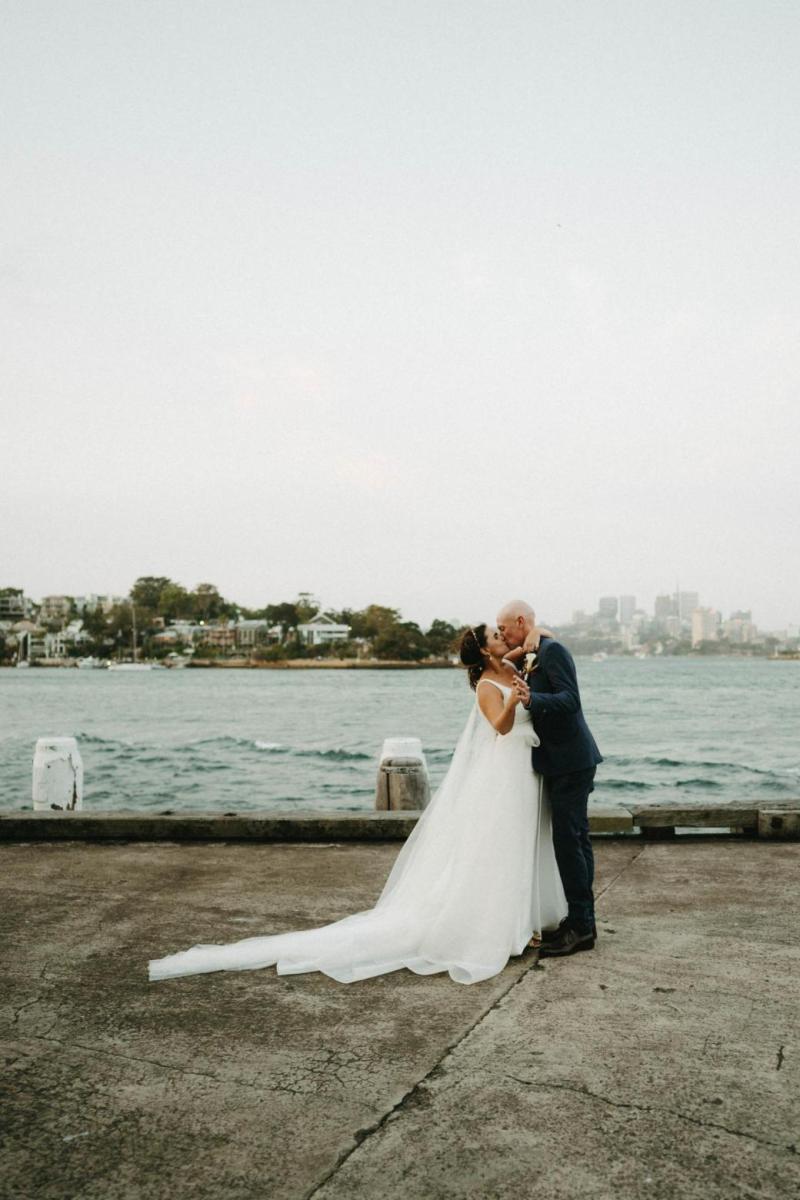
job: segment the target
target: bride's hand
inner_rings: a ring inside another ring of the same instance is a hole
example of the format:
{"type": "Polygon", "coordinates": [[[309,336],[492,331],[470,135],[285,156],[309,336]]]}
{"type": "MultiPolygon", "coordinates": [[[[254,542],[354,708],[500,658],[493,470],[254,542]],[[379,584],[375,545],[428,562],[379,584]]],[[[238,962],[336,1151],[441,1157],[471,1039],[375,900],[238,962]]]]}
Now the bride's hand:
{"type": "Polygon", "coordinates": [[[534,626],[527,635],[523,644],[523,649],[526,653],[534,651],[538,651],[541,637],[554,637],[555,633],[544,627],[534,626]]]}

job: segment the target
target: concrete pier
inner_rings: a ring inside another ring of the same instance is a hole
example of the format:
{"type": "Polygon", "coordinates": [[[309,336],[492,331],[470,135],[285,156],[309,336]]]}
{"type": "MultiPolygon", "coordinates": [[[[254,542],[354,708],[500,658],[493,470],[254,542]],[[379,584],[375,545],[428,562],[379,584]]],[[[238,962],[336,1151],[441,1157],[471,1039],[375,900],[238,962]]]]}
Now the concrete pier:
{"type": "Polygon", "coordinates": [[[345,986],[318,975],[278,977],[272,969],[147,983],[146,960],[203,941],[222,941],[327,922],[373,904],[397,852],[397,841],[143,843],[9,842],[0,846],[3,973],[4,1143],[0,1194],[27,1200],[175,1200],[335,1200],[540,1197],[546,1199],[796,1197],[800,1184],[800,950],[800,843],[722,837],[655,841],[629,837],[596,841],[599,941],[594,952],[540,963],[530,950],[495,979],[469,987],[404,972],[345,986]]]}

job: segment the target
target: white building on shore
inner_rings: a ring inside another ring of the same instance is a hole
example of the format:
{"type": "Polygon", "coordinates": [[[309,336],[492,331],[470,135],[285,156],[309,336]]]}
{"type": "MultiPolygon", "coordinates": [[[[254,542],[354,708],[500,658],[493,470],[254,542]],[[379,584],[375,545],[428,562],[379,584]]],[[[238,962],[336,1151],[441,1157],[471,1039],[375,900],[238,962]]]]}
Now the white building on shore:
{"type": "Polygon", "coordinates": [[[90,639],[83,628],[81,619],[74,619],[60,631],[44,633],[44,658],[58,660],[72,656],[80,645],[90,639]]]}
{"type": "Polygon", "coordinates": [[[343,642],[349,640],[351,629],[349,625],[340,624],[334,621],[332,617],[323,612],[318,612],[311,620],[297,626],[298,638],[308,646],[316,646],[325,645],[339,641],[343,642]]]}

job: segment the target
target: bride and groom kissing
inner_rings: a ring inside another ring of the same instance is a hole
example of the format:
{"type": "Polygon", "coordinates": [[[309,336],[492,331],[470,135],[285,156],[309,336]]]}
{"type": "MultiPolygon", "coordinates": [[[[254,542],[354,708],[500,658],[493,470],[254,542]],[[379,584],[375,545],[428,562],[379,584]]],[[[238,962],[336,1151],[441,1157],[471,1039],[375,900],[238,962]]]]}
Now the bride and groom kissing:
{"type": "Polygon", "coordinates": [[[464,631],[459,654],[476,697],[443,781],[400,850],[374,907],[320,927],[261,936],[221,945],[204,944],[149,962],[150,980],[225,970],[257,969],[275,964],[279,975],[321,972],[340,982],[354,982],[405,967],[420,975],[446,971],[455,982],[470,984],[493,977],[529,946],[538,947],[540,956],[563,956],[594,948],[596,937],[593,891],[594,866],[586,806],[601,755],[584,719],[573,656],[548,630],[537,627],[532,606],[518,599],[502,607],[495,627],[480,623],[464,631]]]}

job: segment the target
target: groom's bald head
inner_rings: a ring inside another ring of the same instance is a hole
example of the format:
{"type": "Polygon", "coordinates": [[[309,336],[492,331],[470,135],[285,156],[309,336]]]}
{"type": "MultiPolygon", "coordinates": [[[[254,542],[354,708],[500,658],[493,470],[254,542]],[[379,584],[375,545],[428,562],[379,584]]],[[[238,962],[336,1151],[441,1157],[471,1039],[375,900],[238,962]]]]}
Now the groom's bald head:
{"type": "Polygon", "coordinates": [[[527,634],[535,624],[535,613],[531,605],[525,601],[517,599],[504,604],[497,616],[497,628],[502,634],[508,645],[512,648],[522,645],[527,634]]]}

